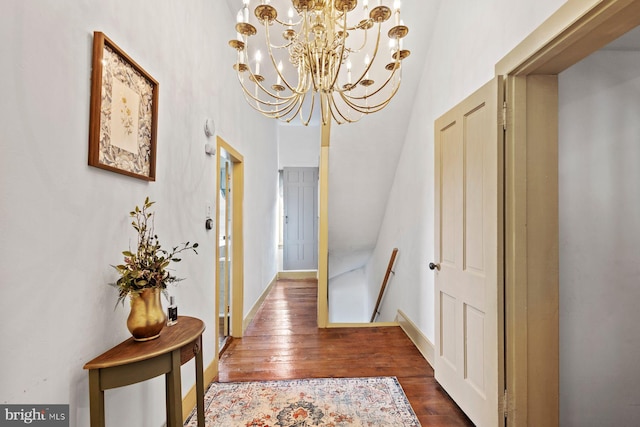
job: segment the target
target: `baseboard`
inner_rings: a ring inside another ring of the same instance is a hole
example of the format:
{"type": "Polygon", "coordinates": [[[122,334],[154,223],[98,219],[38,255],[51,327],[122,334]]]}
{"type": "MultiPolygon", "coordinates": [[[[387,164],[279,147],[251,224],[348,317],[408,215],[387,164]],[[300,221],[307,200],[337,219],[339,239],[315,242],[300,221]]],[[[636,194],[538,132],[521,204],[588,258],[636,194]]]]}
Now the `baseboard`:
{"type": "Polygon", "coordinates": [[[362,323],[348,323],[350,322],[343,323],[339,322],[331,323],[327,324],[327,328],[358,328],[381,327],[397,327],[399,323],[395,321],[393,322],[384,322],[362,323]]]}
{"type": "Polygon", "coordinates": [[[434,365],[435,351],[435,346],[429,340],[411,320],[405,313],[398,309],[396,320],[409,338],[415,345],[420,352],[433,368],[434,365]]]}
{"type": "MultiPolygon", "coordinates": [[[[184,397],[182,401],[182,405],[183,423],[185,422],[193,410],[196,406],[196,389],[194,384],[189,391],[184,397]]],[[[203,375],[205,391],[206,392],[207,387],[214,379],[218,373],[218,359],[216,356],[211,363],[205,370],[203,375]]]]}
{"type": "Polygon", "coordinates": [[[271,281],[254,304],[251,309],[247,315],[243,320],[243,332],[244,332],[255,316],[258,310],[266,298],[272,288],[275,284],[278,278],[279,272],[271,281]]]}
{"type": "Polygon", "coordinates": [[[289,270],[285,271],[281,271],[277,273],[277,279],[316,279],[318,274],[317,270],[289,270]]]}

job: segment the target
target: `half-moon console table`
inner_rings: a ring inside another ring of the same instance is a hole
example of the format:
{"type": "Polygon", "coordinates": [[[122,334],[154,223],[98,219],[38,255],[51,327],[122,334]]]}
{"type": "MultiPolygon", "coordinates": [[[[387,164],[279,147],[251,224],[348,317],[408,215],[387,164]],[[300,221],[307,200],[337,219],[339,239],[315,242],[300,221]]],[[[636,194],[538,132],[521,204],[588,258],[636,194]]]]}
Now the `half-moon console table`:
{"type": "Polygon", "coordinates": [[[90,427],[105,427],[105,419],[104,390],[128,385],[147,380],[163,374],[166,376],[166,399],[167,427],[181,427],[183,422],[180,366],[195,357],[197,410],[198,426],[204,427],[204,396],[202,334],[206,325],[199,319],[180,315],[175,325],[164,327],[159,338],[150,341],[137,342],[130,338],[102,354],[84,365],[84,369],[89,370],[90,418],[90,427]]]}

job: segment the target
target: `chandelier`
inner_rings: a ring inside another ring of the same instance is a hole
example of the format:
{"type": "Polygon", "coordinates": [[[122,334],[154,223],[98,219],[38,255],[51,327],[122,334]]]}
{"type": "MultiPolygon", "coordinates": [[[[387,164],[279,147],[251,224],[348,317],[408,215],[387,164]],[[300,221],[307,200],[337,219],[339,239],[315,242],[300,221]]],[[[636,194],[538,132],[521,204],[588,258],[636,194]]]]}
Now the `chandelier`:
{"type": "Polygon", "coordinates": [[[265,116],[290,122],[298,115],[303,125],[308,125],[314,114],[314,108],[320,108],[321,123],[326,124],[332,119],[339,124],[357,121],[365,115],[379,111],[388,105],[399,89],[401,81],[402,61],[411,54],[402,48],[402,40],[408,33],[408,29],[400,19],[400,0],[394,0],[392,9],[379,0],[370,10],[368,0],[362,0],[362,7],[357,9],[358,0],[273,0],[261,0],[250,19],[250,0],[243,0],[243,7],[237,14],[236,38],[228,44],[238,52],[234,66],[247,103],[265,116]],[[280,17],[275,5],[289,4],[285,19],[280,17]],[[260,48],[264,37],[266,64],[262,64],[263,56],[261,51],[253,46],[253,39],[260,48]],[[380,38],[385,31],[388,38],[388,50],[380,38]],[[256,26],[264,28],[259,37],[256,26]]]}

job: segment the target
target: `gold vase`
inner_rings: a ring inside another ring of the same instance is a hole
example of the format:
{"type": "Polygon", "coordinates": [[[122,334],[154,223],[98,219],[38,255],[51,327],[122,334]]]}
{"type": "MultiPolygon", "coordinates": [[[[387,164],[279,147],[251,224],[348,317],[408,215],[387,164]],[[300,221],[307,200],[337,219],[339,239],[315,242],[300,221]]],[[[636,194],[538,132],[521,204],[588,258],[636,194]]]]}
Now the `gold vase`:
{"type": "Polygon", "coordinates": [[[166,317],[161,302],[161,290],[157,288],[148,288],[137,294],[131,294],[130,297],[131,310],[127,320],[127,327],[136,341],[147,341],[159,337],[161,331],[165,325],[166,317]]]}

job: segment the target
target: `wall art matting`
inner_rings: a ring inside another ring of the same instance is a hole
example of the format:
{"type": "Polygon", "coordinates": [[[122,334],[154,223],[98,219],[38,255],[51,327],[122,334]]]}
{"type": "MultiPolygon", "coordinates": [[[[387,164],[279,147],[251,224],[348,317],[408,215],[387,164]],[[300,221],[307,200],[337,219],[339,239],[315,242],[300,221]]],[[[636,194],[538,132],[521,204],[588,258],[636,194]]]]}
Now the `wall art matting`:
{"type": "Polygon", "coordinates": [[[156,144],[159,83],[106,36],[100,32],[94,32],[90,110],[89,141],[89,165],[149,181],[155,181],[156,144]]]}

